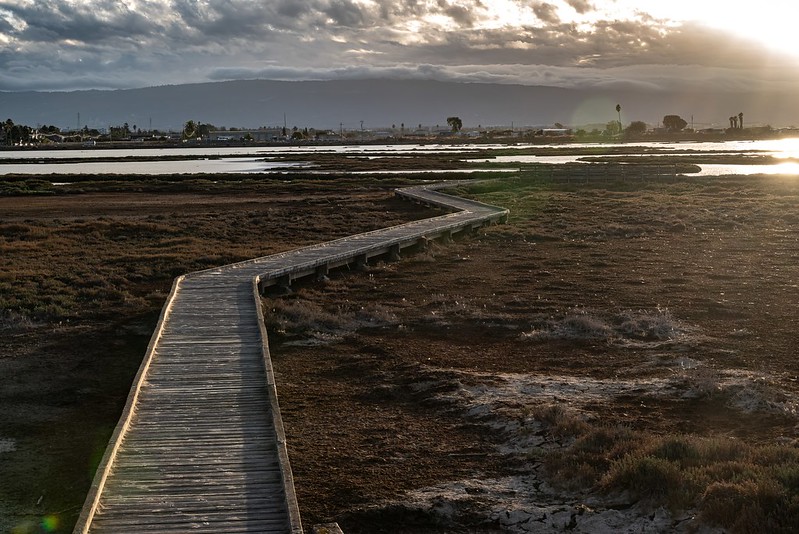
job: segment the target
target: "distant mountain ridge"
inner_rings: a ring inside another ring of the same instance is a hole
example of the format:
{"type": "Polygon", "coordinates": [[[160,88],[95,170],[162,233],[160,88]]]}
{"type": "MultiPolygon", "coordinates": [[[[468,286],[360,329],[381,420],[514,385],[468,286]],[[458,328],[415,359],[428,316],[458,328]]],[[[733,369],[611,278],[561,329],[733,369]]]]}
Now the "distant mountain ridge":
{"type": "Polygon", "coordinates": [[[695,127],[726,127],[728,117],[743,111],[745,125],[770,124],[776,127],[799,124],[799,109],[794,92],[763,94],[732,93],[670,92],[639,89],[573,89],[539,86],[445,82],[425,80],[374,80],[296,81],[242,80],[106,91],[95,90],[64,92],[0,92],[0,121],[10,117],[14,122],[33,126],[48,124],[71,129],[77,127],[104,128],[125,123],[144,129],[179,129],[189,119],[219,126],[252,128],[283,125],[284,117],[289,128],[360,129],[378,129],[405,124],[406,128],[446,126],[446,117],[459,116],[465,128],[481,126],[545,126],[560,123],[572,127],[595,123],[603,124],[617,119],[616,104],[621,104],[623,124],[638,120],[657,125],[664,115],[678,114],[691,124],[692,115],[696,121],[695,127]]]}

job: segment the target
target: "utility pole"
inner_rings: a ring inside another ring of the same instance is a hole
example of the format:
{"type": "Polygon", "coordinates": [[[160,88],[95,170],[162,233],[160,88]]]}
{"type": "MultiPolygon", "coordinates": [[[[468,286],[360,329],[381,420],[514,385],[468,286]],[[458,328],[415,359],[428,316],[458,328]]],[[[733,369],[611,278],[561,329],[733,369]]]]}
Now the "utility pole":
{"type": "Polygon", "coordinates": [[[343,139],[343,123],[340,122],[340,139],[344,140],[343,139]]]}

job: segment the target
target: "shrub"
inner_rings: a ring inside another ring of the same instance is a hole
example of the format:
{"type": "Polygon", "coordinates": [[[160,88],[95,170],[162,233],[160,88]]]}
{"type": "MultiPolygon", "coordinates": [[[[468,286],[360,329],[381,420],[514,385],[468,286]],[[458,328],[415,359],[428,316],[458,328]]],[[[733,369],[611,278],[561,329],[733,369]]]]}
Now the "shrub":
{"type": "Polygon", "coordinates": [[[537,407],[533,410],[532,414],[534,418],[544,424],[547,433],[557,438],[574,438],[579,435],[583,434],[589,430],[589,425],[577,412],[563,408],[561,405],[554,404],[537,407]]]}
{"type": "Polygon", "coordinates": [[[29,317],[14,310],[6,309],[0,309],[0,331],[6,330],[13,331],[22,331],[27,330],[33,327],[34,323],[29,317]]]}
{"type": "Polygon", "coordinates": [[[624,342],[629,343],[633,340],[649,342],[673,340],[684,331],[668,310],[658,307],[654,311],[644,310],[633,311],[629,310],[608,316],[599,312],[576,308],[559,318],[551,318],[534,323],[532,330],[522,334],[522,338],[548,340],[581,340],[586,341],[605,340],[609,342],[624,342]]]}
{"type": "Polygon", "coordinates": [[[762,532],[777,533],[795,532],[796,525],[799,525],[799,501],[795,495],[791,496],[779,484],[772,480],[758,482],[746,481],[737,483],[719,482],[709,485],[702,497],[702,518],[708,522],[728,528],[734,533],[762,532]]]}
{"type": "Polygon", "coordinates": [[[799,523],[799,448],[778,445],[754,446],[729,438],[718,437],[708,438],[686,435],[660,437],[622,427],[591,426],[576,415],[556,406],[547,406],[538,411],[542,424],[555,426],[554,434],[558,428],[569,428],[563,421],[578,420],[581,424],[570,427],[575,439],[569,447],[549,451],[543,460],[546,472],[554,484],[571,489],[583,489],[590,487],[606,492],[629,492],[634,498],[648,501],[654,507],[667,505],[672,510],[699,507],[703,521],[739,532],[792,532],[799,523]]]}
{"type": "Polygon", "coordinates": [[[658,307],[655,311],[640,311],[634,312],[628,311],[621,314],[620,319],[620,323],[616,327],[616,331],[624,337],[629,338],[645,340],[663,340],[672,339],[677,333],[675,322],[669,311],[658,307]]]}
{"type": "Polygon", "coordinates": [[[718,482],[711,484],[705,491],[702,497],[702,517],[709,522],[727,527],[731,527],[740,512],[747,504],[756,486],[752,481],[740,483],[718,482]]]}
{"type": "Polygon", "coordinates": [[[544,467],[558,485],[572,489],[583,489],[595,486],[614,461],[618,460],[639,446],[639,435],[624,426],[601,426],[596,428],[592,428],[586,433],[578,437],[568,449],[562,449],[553,451],[545,457],[544,467]]]}
{"type": "Polygon", "coordinates": [[[652,453],[654,457],[673,462],[690,462],[695,460],[700,455],[692,439],[682,436],[677,437],[667,438],[659,444],[652,453]]]}
{"type": "Polygon", "coordinates": [[[351,332],[363,327],[378,327],[398,323],[397,317],[388,307],[376,304],[364,307],[358,307],[352,306],[353,310],[340,305],[333,310],[324,307],[311,301],[298,298],[279,298],[272,300],[266,301],[265,319],[268,327],[279,333],[298,335],[312,335],[316,333],[339,335],[351,332]]]}
{"type": "Polygon", "coordinates": [[[635,454],[629,454],[613,463],[609,470],[599,483],[604,487],[613,490],[627,490],[638,497],[647,499],[669,497],[669,493],[678,493],[685,483],[683,475],[675,464],[665,459],[635,454]]]}
{"type": "Polygon", "coordinates": [[[268,303],[272,307],[265,315],[269,326],[274,329],[286,333],[300,334],[306,332],[324,332],[329,333],[341,331],[354,319],[353,314],[345,313],[331,313],[320,306],[305,300],[293,299],[277,299],[268,303]]]}

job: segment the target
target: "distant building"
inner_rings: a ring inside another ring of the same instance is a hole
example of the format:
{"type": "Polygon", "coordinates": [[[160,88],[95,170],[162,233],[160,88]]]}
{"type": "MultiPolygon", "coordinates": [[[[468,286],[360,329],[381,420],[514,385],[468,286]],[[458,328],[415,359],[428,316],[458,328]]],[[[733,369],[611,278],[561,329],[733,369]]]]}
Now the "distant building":
{"type": "Polygon", "coordinates": [[[228,141],[239,141],[245,138],[258,142],[272,142],[284,139],[282,128],[260,128],[258,129],[224,130],[209,132],[209,137],[211,141],[217,141],[221,142],[228,141]]]}
{"type": "Polygon", "coordinates": [[[572,134],[572,130],[567,128],[545,128],[541,130],[541,135],[546,136],[567,136],[572,134]]]}
{"type": "Polygon", "coordinates": [[[342,139],[341,134],[329,130],[327,131],[320,131],[316,132],[316,136],[317,140],[324,141],[338,141],[342,139]]]}

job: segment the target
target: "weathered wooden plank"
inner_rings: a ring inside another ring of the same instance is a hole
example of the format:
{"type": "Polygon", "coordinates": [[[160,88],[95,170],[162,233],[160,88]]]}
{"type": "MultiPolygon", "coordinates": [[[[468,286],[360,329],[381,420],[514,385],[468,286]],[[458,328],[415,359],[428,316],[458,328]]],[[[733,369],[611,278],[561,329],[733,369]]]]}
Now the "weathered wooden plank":
{"type": "Polygon", "coordinates": [[[423,187],[397,192],[402,196],[460,212],[353,236],[270,256],[186,275],[175,282],[129,399],[76,527],[76,532],[275,532],[299,534],[302,530],[288,461],[261,310],[255,289],[260,279],[267,285],[273,280],[315,273],[317,267],[341,266],[411,245],[422,239],[469,229],[506,217],[508,211],[453,197],[423,187]]]}
{"type": "Polygon", "coordinates": [[[257,508],[240,508],[228,510],[213,510],[191,511],[175,510],[151,511],[143,512],[141,518],[130,518],[130,514],[113,511],[104,513],[103,517],[109,520],[113,519],[116,525],[132,525],[144,523],[167,525],[178,523],[184,524],[188,521],[222,521],[226,520],[241,521],[285,522],[286,514],[272,512],[267,509],[257,508]]]}
{"type": "MultiPolygon", "coordinates": [[[[223,522],[202,522],[192,523],[173,529],[176,532],[185,532],[219,534],[243,534],[271,532],[290,532],[289,527],[285,526],[279,529],[275,524],[256,521],[254,522],[243,522],[239,525],[232,523],[229,525],[223,522]]],[[[119,527],[113,526],[104,531],[101,524],[96,531],[101,532],[107,532],[115,534],[124,534],[128,533],[132,534],[153,532],[157,533],[162,532],[167,532],[164,525],[155,524],[157,525],[132,525],[125,527],[119,527]]]]}

